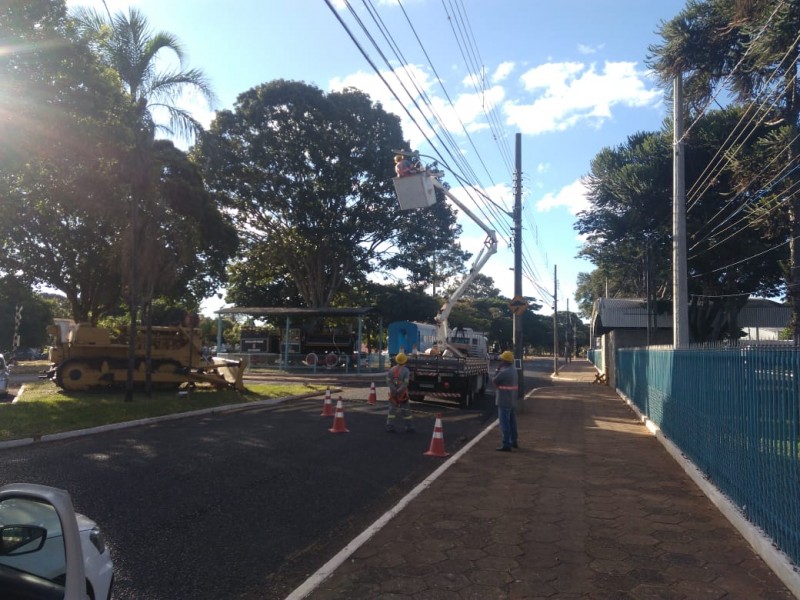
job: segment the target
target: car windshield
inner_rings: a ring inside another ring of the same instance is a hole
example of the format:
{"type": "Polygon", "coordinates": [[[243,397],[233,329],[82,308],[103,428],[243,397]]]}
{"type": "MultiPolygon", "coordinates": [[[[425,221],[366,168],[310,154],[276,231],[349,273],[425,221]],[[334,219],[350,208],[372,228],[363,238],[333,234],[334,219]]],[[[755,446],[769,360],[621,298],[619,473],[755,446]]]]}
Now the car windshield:
{"type": "Polygon", "coordinates": [[[63,584],[66,570],[66,558],[61,523],[54,507],[47,503],[25,498],[10,498],[0,502],[0,528],[3,532],[3,544],[0,544],[0,564],[53,582],[63,584]],[[42,528],[45,535],[44,539],[38,538],[24,544],[24,539],[14,539],[14,535],[24,527],[42,528]]]}

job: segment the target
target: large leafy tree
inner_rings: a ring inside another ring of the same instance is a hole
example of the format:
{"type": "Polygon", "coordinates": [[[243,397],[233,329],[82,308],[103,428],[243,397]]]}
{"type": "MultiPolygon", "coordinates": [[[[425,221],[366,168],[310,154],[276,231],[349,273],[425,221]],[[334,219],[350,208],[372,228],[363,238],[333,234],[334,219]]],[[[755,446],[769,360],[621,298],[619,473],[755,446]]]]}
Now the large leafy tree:
{"type": "Polygon", "coordinates": [[[144,269],[142,280],[143,298],[154,298],[158,294],[194,307],[199,300],[210,295],[224,278],[227,263],[238,247],[238,235],[232,224],[219,209],[213,197],[206,190],[202,176],[196,164],[190,161],[186,153],[176,148],[171,141],[155,140],[152,146],[153,157],[159,169],[155,196],[158,201],[143,203],[143,209],[149,211],[142,220],[143,236],[148,242],[142,249],[144,269]]]}
{"type": "MultiPolygon", "coordinates": [[[[621,147],[603,149],[592,162],[591,171],[587,178],[591,207],[579,214],[575,228],[588,237],[579,255],[589,258],[598,268],[598,274],[583,279],[581,310],[588,311],[598,292],[606,288],[618,295],[646,297],[648,272],[653,296],[663,299],[671,297],[672,158],[670,136],[664,133],[642,133],[631,136],[621,147]]],[[[687,215],[687,230],[689,242],[689,293],[699,295],[721,295],[745,293],[768,295],[776,293],[781,284],[781,273],[774,244],[753,227],[750,219],[730,219],[717,229],[710,225],[722,211],[734,211],[746,201],[747,195],[739,193],[741,187],[736,170],[730,167],[719,172],[704,194],[693,203],[687,215]]],[[[741,117],[740,110],[712,111],[699,120],[686,144],[687,188],[703,177],[703,167],[711,161],[720,145],[741,117]]]]}
{"type": "Polygon", "coordinates": [[[585,178],[589,191],[590,208],[579,214],[574,228],[587,237],[579,255],[592,261],[607,277],[614,281],[616,290],[629,295],[643,296],[645,287],[645,256],[649,246],[652,252],[662,257],[658,271],[663,279],[667,279],[669,248],[668,230],[671,223],[671,150],[667,140],[660,134],[637,133],[617,148],[605,148],[592,160],[590,174],[585,178]]]}
{"type": "MultiPolygon", "coordinates": [[[[770,123],[770,128],[759,136],[763,144],[762,159],[755,172],[742,171],[743,178],[755,175],[761,177],[754,187],[762,186],[764,192],[753,199],[750,209],[762,213],[765,234],[777,243],[788,242],[789,253],[785,256],[787,288],[793,303],[793,325],[795,342],[800,342],[800,196],[795,190],[797,179],[794,169],[800,156],[798,133],[800,114],[800,89],[797,66],[800,50],[796,38],[800,25],[800,5],[796,2],[705,0],[689,2],[686,9],[660,27],[663,43],[652,46],[650,64],[669,88],[676,77],[682,77],[690,117],[699,114],[709,103],[718,87],[723,86],[738,104],[750,108],[751,122],[770,123]],[[776,173],[783,173],[778,186],[771,183],[776,173]]],[[[725,149],[736,155],[736,149],[729,146],[725,149]]]]}
{"type": "Polygon", "coordinates": [[[399,232],[397,246],[390,251],[384,261],[384,268],[391,270],[399,270],[406,274],[407,281],[414,288],[426,289],[430,287],[434,296],[440,293],[449,281],[460,276],[464,269],[465,261],[470,257],[470,253],[463,250],[456,241],[462,230],[456,219],[456,214],[451,204],[447,201],[443,192],[436,188],[436,203],[429,209],[423,210],[421,216],[411,212],[405,214],[405,218],[412,226],[403,226],[399,232]]]}
{"type": "Polygon", "coordinates": [[[13,348],[13,338],[15,331],[19,336],[19,348],[41,348],[48,342],[45,324],[51,322],[53,316],[51,308],[47,301],[41,296],[33,293],[27,285],[12,275],[0,276],[0,352],[13,348]],[[21,320],[17,329],[15,326],[17,307],[21,307],[21,320]]]}
{"type": "MultiPolygon", "coordinates": [[[[212,192],[229,201],[228,207],[245,244],[240,263],[232,269],[235,287],[229,291],[228,300],[257,300],[249,290],[260,289],[267,300],[288,306],[300,299],[306,307],[331,306],[339,292],[363,280],[367,274],[385,267],[395,254],[390,250],[403,243],[403,233],[436,219],[435,210],[423,209],[411,216],[400,212],[392,185],[394,150],[405,146],[398,118],[372,102],[366,94],[353,89],[325,94],[319,88],[300,82],[277,80],[248,90],[239,96],[233,111],[221,111],[196,149],[212,192]]],[[[449,227],[438,233],[442,248],[453,243],[454,230],[449,227]]]]}
{"type": "Polygon", "coordinates": [[[119,140],[125,136],[126,105],[114,78],[75,37],[62,2],[24,2],[15,0],[0,7],[0,45],[9,50],[0,55],[0,141],[0,194],[4,206],[13,206],[15,210],[5,210],[0,225],[0,268],[30,285],[44,285],[65,293],[75,320],[95,320],[119,301],[118,239],[126,221],[107,200],[119,195],[120,157],[123,151],[119,140]]]}

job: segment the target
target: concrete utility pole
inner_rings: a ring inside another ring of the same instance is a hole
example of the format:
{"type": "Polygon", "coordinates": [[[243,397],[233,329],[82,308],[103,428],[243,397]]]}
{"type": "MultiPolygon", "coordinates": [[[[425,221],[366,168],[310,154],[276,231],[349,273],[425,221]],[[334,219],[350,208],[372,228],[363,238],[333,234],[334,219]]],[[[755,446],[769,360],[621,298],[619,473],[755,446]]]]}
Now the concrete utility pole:
{"type": "MultiPolygon", "coordinates": [[[[514,282],[515,298],[522,297],[522,252],[521,199],[522,177],[521,162],[521,134],[517,133],[515,137],[515,171],[514,192],[515,196],[514,209],[514,248],[515,252],[514,261],[514,282]]],[[[521,411],[523,407],[521,400],[524,395],[523,375],[524,371],[522,367],[523,351],[522,314],[515,313],[513,317],[513,336],[515,361],[518,366],[518,402],[516,408],[521,411]]]]}
{"type": "Polygon", "coordinates": [[[682,75],[675,77],[674,88],[674,103],[673,107],[674,117],[673,180],[673,348],[686,348],[689,344],[688,309],[686,212],[685,189],[685,158],[684,149],[682,75]]]}
{"type": "Polygon", "coordinates": [[[569,297],[567,297],[567,321],[564,325],[564,362],[569,364],[569,326],[572,321],[569,312],[569,297]]]}
{"type": "Polygon", "coordinates": [[[557,376],[559,370],[558,357],[558,332],[557,309],[557,266],[554,266],[554,304],[553,327],[554,331],[553,336],[554,358],[554,372],[557,376]]]}

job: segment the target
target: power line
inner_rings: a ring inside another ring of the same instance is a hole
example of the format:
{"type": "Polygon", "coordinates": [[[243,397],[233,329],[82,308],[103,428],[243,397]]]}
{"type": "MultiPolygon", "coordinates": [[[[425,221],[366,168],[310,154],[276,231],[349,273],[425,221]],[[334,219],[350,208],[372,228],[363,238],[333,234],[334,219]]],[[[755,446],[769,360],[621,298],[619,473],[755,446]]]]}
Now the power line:
{"type": "Polygon", "coordinates": [[[793,240],[799,240],[800,236],[796,236],[787,240],[768,249],[741,260],[729,264],[725,266],[714,269],[705,273],[692,275],[692,277],[700,277],[725,270],[730,268],[747,262],[770,252],[772,252],[788,244],[793,240]]]}

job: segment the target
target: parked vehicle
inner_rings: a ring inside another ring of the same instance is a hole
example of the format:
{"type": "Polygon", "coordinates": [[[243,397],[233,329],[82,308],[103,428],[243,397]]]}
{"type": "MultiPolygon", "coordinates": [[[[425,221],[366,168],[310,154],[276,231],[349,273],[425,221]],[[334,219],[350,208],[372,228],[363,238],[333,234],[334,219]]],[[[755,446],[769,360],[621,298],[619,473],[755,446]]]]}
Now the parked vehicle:
{"type": "Polygon", "coordinates": [[[9,380],[10,376],[9,369],[8,365],[5,360],[4,355],[0,354],[0,398],[5,398],[8,394],[9,380]]]}
{"type": "Polygon", "coordinates": [[[411,373],[409,384],[409,395],[412,400],[423,401],[426,397],[456,401],[464,408],[471,406],[477,397],[485,392],[488,381],[488,358],[483,358],[442,354],[409,355],[406,364],[411,373]]]}
{"type": "MultiPolygon", "coordinates": [[[[229,387],[244,391],[242,379],[246,361],[237,361],[220,358],[207,359],[202,355],[200,330],[184,327],[155,326],[150,328],[149,337],[146,328],[140,327],[137,331],[135,342],[134,384],[139,387],[146,382],[148,366],[153,386],[164,388],[176,388],[185,383],[205,382],[220,388],[229,387]]],[[[85,391],[94,389],[123,388],[127,383],[129,343],[126,336],[113,339],[110,330],[79,322],[70,330],[66,340],[61,337],[63,329],[53,324],[47,329],[54,339],[48,356],[52,366],[46,376],[67,391],[85,391]]]]}
{"type": "Polygon", "coordinates": [[[423,353],[429,350],[436,344],[437,336],[438,326],[433,324],[408,321],[398,321],[388,324],[388,352],[392,357],[402,351],[407,354],[418,353],[423,353]]]}
{"type": "Polygon", "coordinates": [[[33,484],[18,483],[0,487],[0,596],[5,600],[37,599],[82,600],[107,600],[111,598],[113,583],[113,564],[102,534],[94,521],[75,512],[68,492],[52,487],[33,484]]]}
{"type": "Polygon", "coordinates": [[[42,352],[43,351],[33,348],[17,348],[17,349],[9,351],[3,353],[7,363],[13,365],[23,361],[32,361],[47,359],[47,354],[42,352]]]}

